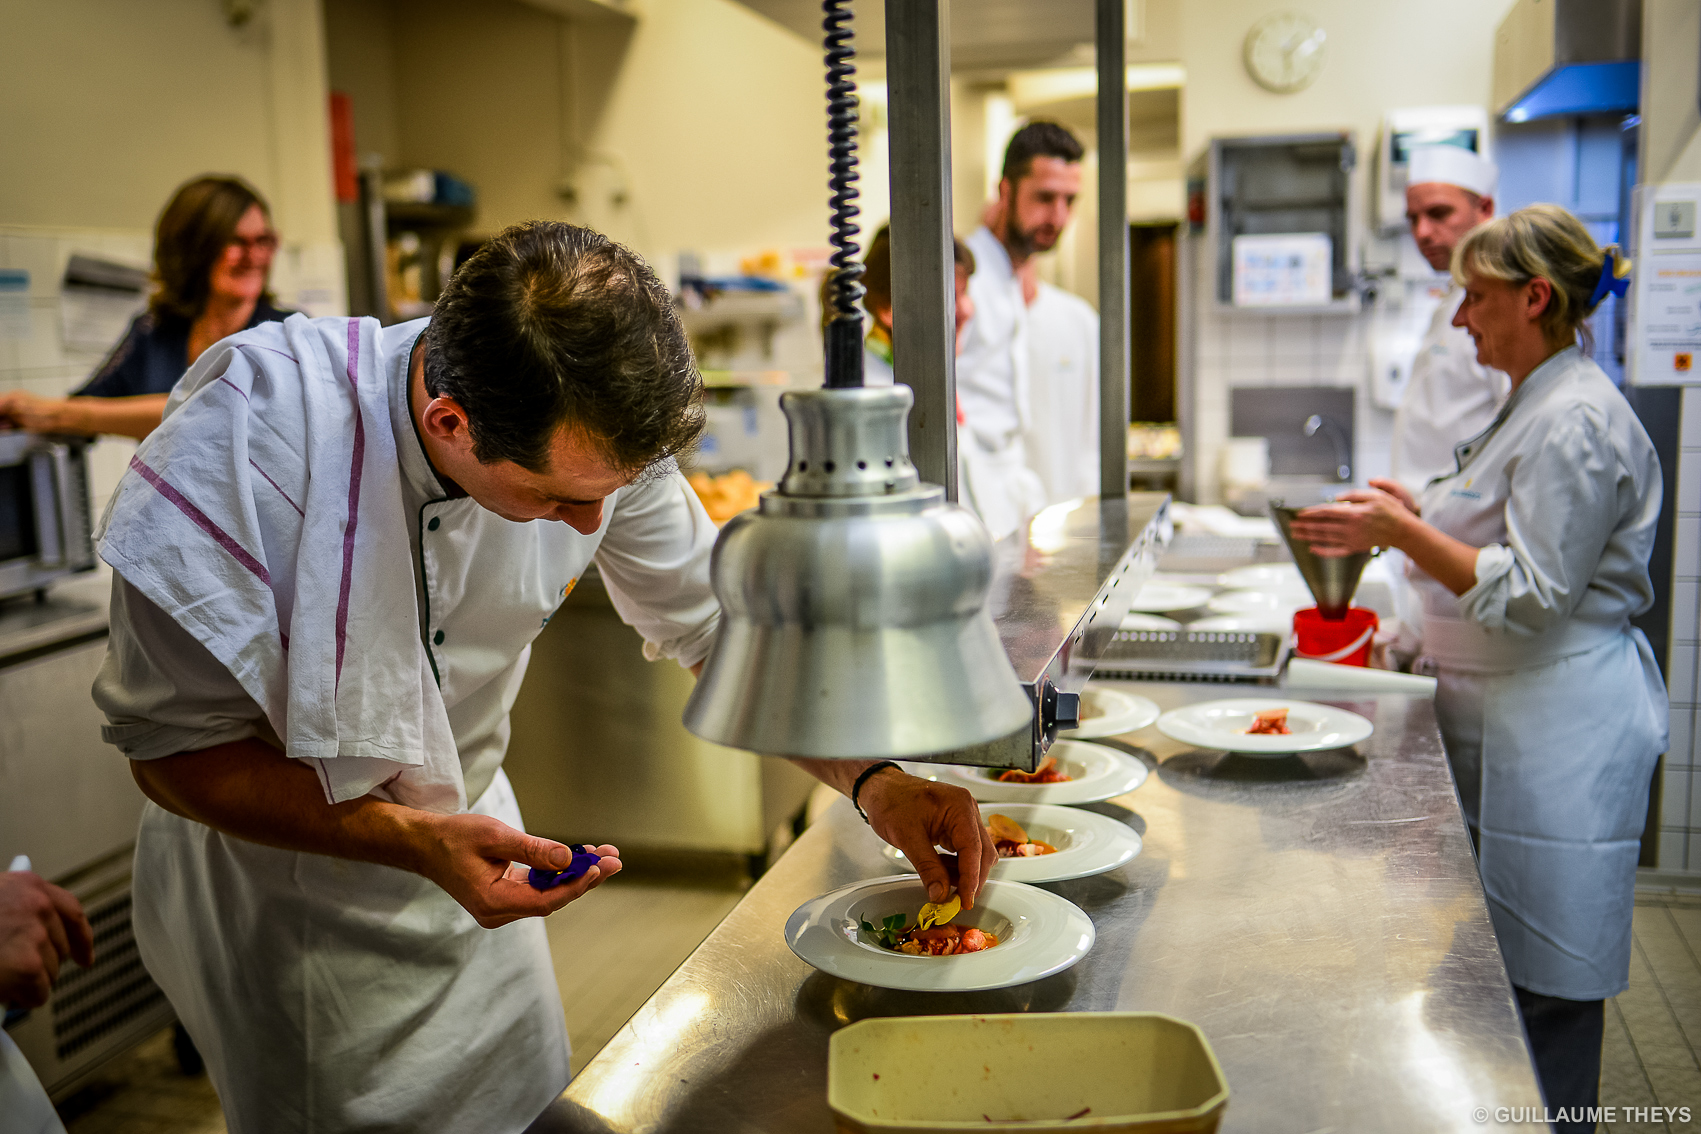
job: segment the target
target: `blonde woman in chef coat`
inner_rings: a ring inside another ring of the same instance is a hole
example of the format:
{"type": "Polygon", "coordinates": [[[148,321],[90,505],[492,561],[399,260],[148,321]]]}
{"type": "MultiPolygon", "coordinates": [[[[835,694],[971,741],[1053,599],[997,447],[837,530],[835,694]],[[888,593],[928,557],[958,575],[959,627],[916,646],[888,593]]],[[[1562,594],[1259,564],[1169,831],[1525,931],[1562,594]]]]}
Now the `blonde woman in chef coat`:
{"type": "MultiPolygon", "coordinates": [[[[1391,480],[1304,513],[1292,530],[1324,554],[1393,546],[1407,554],[1424,607],[1423,650],[1438,666],[1437,715],[1472,832],[1489,907],[1550,1108],[1593,1105],[1597,1100],[1604,999],[1627,989],[1635,869],[1653,767],[1667,745],[1667,697],[1648,642],[1628,621],[1653,604],[1648,562],[1661,502],[1661,470],[1651,442],[1625,399],[1577,343],[1584,319],[1616,281],[1615,256],[1600,249],[1579,220],[1556,205],[1535,205],[1475,229],[1455,249],[1452,273],[1466,292],[1454,322],[1470,331],[1481,363],[1509,374],[1513,391],[1488,428],[1457,447],[1455,471],[1430,483],[1418,499],[1391,480]]],[[[1554,1127],[1591,1131],[1593,1122],[1554,1127]]]]}

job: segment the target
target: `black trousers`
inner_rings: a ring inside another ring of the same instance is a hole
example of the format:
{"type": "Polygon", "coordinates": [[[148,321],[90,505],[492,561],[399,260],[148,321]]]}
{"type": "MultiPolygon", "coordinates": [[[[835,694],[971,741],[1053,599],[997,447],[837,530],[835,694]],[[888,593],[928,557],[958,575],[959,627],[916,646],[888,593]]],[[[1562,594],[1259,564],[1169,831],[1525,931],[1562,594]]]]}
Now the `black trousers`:
{"type": "MultiPolygon", "coordinates": [[[[1545,1104],[1550,1112],[1562,1109],[1572,1112],[1598,1106],[1602,1045],[1604,1033],[1604,1000],[1578,1001],[1538,994],[1514,985],[1517,1004],[1531,1048],[1545,1104]]],[[[1596,1124],[1587,1120],[1554,1122],[1554,1134],[1593,1134],[1596,1124]]]]}

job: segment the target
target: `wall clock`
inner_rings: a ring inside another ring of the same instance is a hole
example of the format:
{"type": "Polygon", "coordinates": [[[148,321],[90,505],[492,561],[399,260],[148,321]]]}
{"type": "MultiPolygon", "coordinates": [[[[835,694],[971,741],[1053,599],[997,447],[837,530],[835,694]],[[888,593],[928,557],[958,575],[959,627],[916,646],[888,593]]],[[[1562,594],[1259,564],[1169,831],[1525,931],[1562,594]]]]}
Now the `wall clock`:
{"type": "Polygon", "coordinates": [[[1246,37],[1243,51],[1244,63],[1249,76],[1261,86],[1275,93],[1294,93],[1307,87],[1316,79],[1324,63],[1326,34],[1314,20],[1300,13],[1285,11],[1266,16],[1253,25],[1246,37]]]}

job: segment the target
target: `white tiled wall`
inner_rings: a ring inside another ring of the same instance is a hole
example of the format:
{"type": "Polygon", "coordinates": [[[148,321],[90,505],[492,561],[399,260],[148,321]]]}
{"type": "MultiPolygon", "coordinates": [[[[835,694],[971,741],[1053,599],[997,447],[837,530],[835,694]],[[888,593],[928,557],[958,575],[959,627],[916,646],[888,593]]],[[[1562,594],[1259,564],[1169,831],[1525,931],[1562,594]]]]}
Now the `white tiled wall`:
{"type": "Polygon", "coordinates": [[[1418,313],[1426,323],[1432,307],[1420,312],[1402,309],[1403,288],[1391,288],[1375,307],[1356,314],[1249,314],[1220,308],[1215,297],[1214,268],[1207,239],[1192,239],[1186,244],[1193,257],[1194,313],[1190,444],[1197,503],[1218,502],[1217,451],[1229,435],[1231,387],[1331,386],[1355,388],[1354,456],[1355,482],[1387,475],[1394,412],[1373,407],[1368,392],[1371,344],[1375,334],[1403,325],[1418,313]]]}
{"type": "Polygon", "coordinates": [[[1684,870],[1701,873],[1701,694],[1697,688],[1697,672],[1701,665],[1701,536],[1701,386],[1684,389],[1676,483],[1671,640],[1668,670],[1671,743],[1666,757],[1658,867],[1664,870],[1684,870]]]}

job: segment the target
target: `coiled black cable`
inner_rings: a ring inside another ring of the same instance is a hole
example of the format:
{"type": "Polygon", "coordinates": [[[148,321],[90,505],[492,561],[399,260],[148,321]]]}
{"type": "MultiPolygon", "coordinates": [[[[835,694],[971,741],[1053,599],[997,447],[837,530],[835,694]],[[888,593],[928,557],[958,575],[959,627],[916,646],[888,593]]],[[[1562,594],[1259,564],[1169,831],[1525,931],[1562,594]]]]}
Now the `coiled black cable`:
{"type": "Polygon", "coordinates": [[[857,260],[858,206],[857,133],[858,111],[855,85],[853,11],[850,0],[822,0],[827,90],[831,232],[829,241],[834,250],[831,256],[830,316],[825,334],[825,385],[831,389],[863,386],[862,318],[858,305],[865,291],[860,281],[864,266],[857,260]]]}

